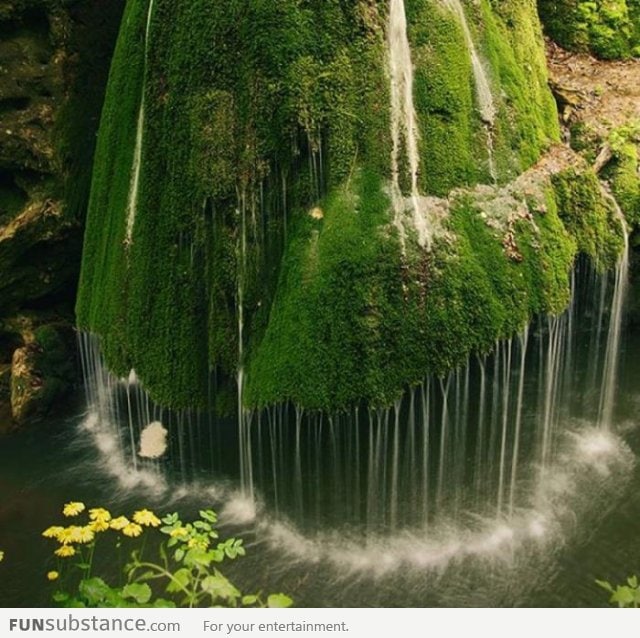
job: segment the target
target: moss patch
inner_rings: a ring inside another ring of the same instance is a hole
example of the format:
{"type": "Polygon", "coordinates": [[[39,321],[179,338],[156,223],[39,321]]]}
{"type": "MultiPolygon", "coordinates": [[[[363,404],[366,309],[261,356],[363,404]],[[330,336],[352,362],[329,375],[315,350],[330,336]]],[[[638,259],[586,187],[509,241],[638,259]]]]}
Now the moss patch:
{"type": "Polygon", "coordinates": [[[617,59],[640,55],[640,2],[636,0],[605,0],[598,2],[587,0],[538,0],[540,14],[549,35],[560,44],[566,48],[573,50],[590,51],[603,59],[617,59]]]}

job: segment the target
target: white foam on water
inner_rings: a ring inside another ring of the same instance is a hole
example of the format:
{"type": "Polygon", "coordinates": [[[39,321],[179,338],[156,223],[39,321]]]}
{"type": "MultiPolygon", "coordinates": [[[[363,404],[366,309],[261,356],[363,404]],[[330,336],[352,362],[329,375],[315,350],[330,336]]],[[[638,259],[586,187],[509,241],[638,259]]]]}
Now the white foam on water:
{"type": "Polygon", "coordinates": [[[633,454],[623,440],[612,433],[590,427],[578,432],[570,432],[566,438],[565,448],[557,463],[548,468],[532,499],[532,506],[518,510],[510,517],[470,517],[467,526],[458,522],[442,520],[422,529],[410,529],[391,535],[382,534],[368,536],[334,532],[306,535],[290,523],[271,521],[266,516],[258,523],[259,534],[264,536],[271,547],[296,562],[329,565],[339,576],[367,575],[379,578],[408,569],[442,574],[451,566],[470,560],[493,564],[513,564],[527,547],[532,547],[532,555],[539,561],[539,549],[563,544],[579,517],[598,513],[599,507],[619,492],[619,484],[630,477],[635,461],[633,454]]]}
{"type": "Polygon", "coordinates": [[[228,499],[224,504],[220,513],[221,520],[225,523],[239,525],[251,523],[256,519],[258,509],[258,505],[255,500],[245,495],[241,492],[235,492],[230,495],[228,499]]]}

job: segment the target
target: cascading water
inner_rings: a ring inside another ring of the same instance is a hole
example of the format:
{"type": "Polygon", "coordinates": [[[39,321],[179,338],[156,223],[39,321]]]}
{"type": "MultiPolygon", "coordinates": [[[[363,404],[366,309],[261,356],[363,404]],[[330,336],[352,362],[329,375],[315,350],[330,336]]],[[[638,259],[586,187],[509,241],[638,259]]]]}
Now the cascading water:
{"type": "MultiPolygon", "coordinates": [[[[350,413],[322,414],[280,404],[261,412],[240,411],[240,428],[232,418],[227,420],[196,412],[170,412],[152,404],[134,373],[121,380],[109,375],[100,358],[97,339],[84,335],[81,342],[92,430],[99,445],[105,449],[116,473],[129,485],[138,480],[147,485],[169,484],[176,477],[181,481],[238,476],[245,500],[259,499],[274,516],[293,520],[304,529],[348,527],[372,538],[388,529],[441,529],[443,525],[467,526],[474,518],[509,521],[549,500],[549,485],[556,475],[559,457],[571,432],[580,432],[579,422],[603,424],[603,405],[608,412],[606,425],[613,423],[613,405],[628,261],[628,244],[615,276],[597,274],[582,261],[572,279],[574,288],[571,306],[562,316],[541,319],[516,338],[496,343],[493,354],[471,358],[467,365],[441,378],[429,377],[388,410],[356,406],[350,413]],[[168,451],[163,460],[144,458],[138,445],[147,426],[161,423],[166,428],[168,451]],[[216,455],[215,449],[239,449],[240,467],[234,462],[234,454],[216,455]],[[601,400],[597,406],[588,401],[594,382],[601,400]]],[[[239,367],[238,391],[242,392],[242,366],[239,367]]]]}
{"type": "MultiPolygon", "coordinates": [[[[133,160],[131,172],[131,179],[128,198],[126,214],[126,230],[125,241],[126,245],[131,245],[136,214],[138,205],[140,176],[142,160],[142,153],[145,119],[145,70],[143,70],[142,90],[136,128],[136,135],[133,160]]],[[[145,42],[144,46],[145,68],[148,51],[151,22],[155,0],[149,0],[145,32],[145,42]]]]}
{"type": "Polygon", "coordinates": [[[604,365],[604,381],[601,391],[599,410],[599,423],[601,427],[609,429],[613,422],[613,413],[618,371],[619,355],[624,307],[628,289],[629,275],[629,235],[624,216],[615,198],[609,195],[608,199],[616,211],[623,230],[624,244],[624,250],[615,272],[615,278],[613,298],[611,306],[611,314],[604,365]]]}
{"type": "Polygon", "coordinates": [[[462,29],[471,60],[476,92],[478,111],[485,127],[487,139],[487,148],[490,176],[495,183],[498,177],[494,159],[493,136],[493,130],[497,113],[489,78],[475,45],[461,0],[443,0],[445,4],[456,16],[462,29]]]}
{"type": "Polygon", "coordinates": [[[401,186],[401,175],[400,171],[401,153],[404,147],[410,174],[411,202],[414,224],[420,246],[427,246],[429,242],[429,228],[426,218],[421,209],[418,181],[420,160],[418,143],[419,131],[413,96],[414,73],[408,36],[404,0],[391,0],[389,12],[388,39],[391,101],[391,132],[393,145],[391,161],[392,177],[391,193],[394,212],[394,223],[398,227],[403,243],[404,237],[403,217],[407,207],[401,186]]]}

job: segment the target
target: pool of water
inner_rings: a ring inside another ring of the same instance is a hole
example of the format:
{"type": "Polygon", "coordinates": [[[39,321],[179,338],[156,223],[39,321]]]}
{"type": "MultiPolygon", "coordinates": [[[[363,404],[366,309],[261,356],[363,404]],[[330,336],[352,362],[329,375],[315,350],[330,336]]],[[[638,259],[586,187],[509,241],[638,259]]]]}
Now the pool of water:
{"type": "MultiPolygon", "coordinates": [[[[626,339],[621,356],[613,430],[605,435],[589,422],[568,423],[563,431],[554,463],[549,466],[542,496],[507,516],[492,517],[473,514],[392,529],[388,524],[365,535],[358,526],[325,524],[318,518],[310,525],[301,525],[296,513],[276,512],[272,499],[257,497],[257,506],[239,494],[239,481],[213,476],[204,469],[193,469],[186,481],[149,470],[134,476],[110,446],[89,430],[81,401],[69,406],[69,414],[0,439],[0,547],[6,554],[0,569],[0,605],[5,606],[46,606],[52,591],[44,576],[53,565],[50,544],[39,535],[44,528],[59,521],[61,504],[73,499],[127,513],[143,506],[162,512],[178,510],[187,515],[202,507],[215,507],[220,512],[223,532],[244,537],[249,555],[227,567],[226,572],[244,591],[285,591],[301,606],[606,606],[606,595],[593,583],[596,578],[619,582],[640,569],[640,476],[636,460],[640,452],[640,385],[640,338],[633,334],[626,339]]],[[[119,576],[112,559],[102,566],[113,579],[119,576]]],[[[324,491],[335,491],[333,484],[319,486],[324,491]]]]}

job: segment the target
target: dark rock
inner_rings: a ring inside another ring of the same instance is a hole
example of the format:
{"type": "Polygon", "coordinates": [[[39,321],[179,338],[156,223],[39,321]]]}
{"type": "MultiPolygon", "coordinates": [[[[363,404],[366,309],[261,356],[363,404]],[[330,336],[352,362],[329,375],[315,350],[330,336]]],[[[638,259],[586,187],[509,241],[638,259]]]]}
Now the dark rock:
{"type": "Polygon", "coordinates": [[[75,381],[74,354],[68,343],[69,339],[68,329],[63,325],[45,325],[37,328],[33,334],[25,335],[29,342],[14,351],[11,366],[10,398],[13,421],[19,425],[31,420],[45,416],[57,402],[69,393],[75,381]]]}
{"type": "Polygon", "coordinates": [[[82,245],[82,237],[96,137],[111,58],[125,1],[115,0],[0,0],[0,431],[46,414],[69,390],[75,382],[74,304],[82,245]]]}

